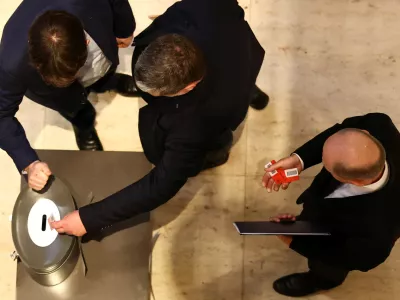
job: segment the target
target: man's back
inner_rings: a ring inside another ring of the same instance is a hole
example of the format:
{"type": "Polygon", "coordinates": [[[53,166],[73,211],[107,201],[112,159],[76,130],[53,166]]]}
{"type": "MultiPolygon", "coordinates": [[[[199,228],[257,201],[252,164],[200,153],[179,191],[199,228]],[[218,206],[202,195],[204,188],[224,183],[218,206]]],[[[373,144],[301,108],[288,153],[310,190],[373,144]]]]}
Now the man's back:
{"type": "MultiPolygon", "coordinates": [[[[40,2],[33,0],[24,0],[13,14],[5,25],[0,46],[0,66],[4,71],[25,81],[29,82],[35,72],[29,64],[28,55],[28,33],[31,25],[38,16],[48,10],[62,10],[70,13],[78,17],[90,30],[90,35],[94,37],[96,41],[106,48],[110,47],[108,39],[115,36],[112,34],[113,22],[111,7],[108,0],[41,0],[40,2]],[[104,38],[97,38],[102,35],[96,32],[102,33],[107,36],[104,38]],[[96,26],[92,26],[90,20],[96,23],[96,26]],[[99,9],[93,11],[94,6],[99,9]]],[[[115,60],[116,50],[112,54],[107,52],[115,60]]],[[[32,83],[30,88],[34,87],[34,83],[32,83]]]]}

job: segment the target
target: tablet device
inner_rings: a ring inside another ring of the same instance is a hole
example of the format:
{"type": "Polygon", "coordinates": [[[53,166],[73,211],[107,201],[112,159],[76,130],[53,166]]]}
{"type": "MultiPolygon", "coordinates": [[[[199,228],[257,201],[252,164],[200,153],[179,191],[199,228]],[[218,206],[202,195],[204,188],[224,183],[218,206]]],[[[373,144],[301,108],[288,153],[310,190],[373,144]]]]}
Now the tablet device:
{"type": "Polygon", "coordinates": [[[234,225],[239,233],[242,235],[285,235],[294,236],[298,235],[319,236],[327,236],[331,235],[329,231],[325,228],[316,224],[304,221],[299,221],[287,223],[279,223],[267,221],[259,221],[257,222],[235,222],[234,225]]]}

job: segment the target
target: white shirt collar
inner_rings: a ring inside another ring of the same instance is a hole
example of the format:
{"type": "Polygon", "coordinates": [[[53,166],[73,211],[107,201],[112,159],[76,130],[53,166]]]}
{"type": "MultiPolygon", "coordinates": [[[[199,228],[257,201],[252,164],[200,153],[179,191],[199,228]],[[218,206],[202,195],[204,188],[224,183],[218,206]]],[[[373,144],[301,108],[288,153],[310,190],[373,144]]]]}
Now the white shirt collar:
{"type": "Polygon", "coordinates": [[[389,170],[387,162],[385,160],[385,167],[384,172],[382,176],[377,182],[367,185],[363,186],[362,188],[370,190],[372,192],[379,190],[384,187],[387,182],[389,178],[389,170]]]}
{"type": "Polygon", "coordinates": [[[384,172],[381,178],[376,182],[368,185],[362,186],[358,186],[351,184],[346,183],[339,186],[338,188],[325,198],[344,198],[353,196],[357,196],[371,193],[375,192],[383,188],[389,180],[390,172],[387,162],[385,162],[385,167],[384,172]]]}

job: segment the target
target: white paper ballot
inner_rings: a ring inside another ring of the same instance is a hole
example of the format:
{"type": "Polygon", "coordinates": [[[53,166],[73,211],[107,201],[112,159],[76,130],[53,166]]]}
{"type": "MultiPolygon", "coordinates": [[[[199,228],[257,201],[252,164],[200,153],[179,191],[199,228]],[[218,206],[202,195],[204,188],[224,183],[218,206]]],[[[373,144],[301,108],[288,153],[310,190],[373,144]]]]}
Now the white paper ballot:
{"type": "Polygon", "coordinates": [[[33,205],[29,213],[27,222],[28,232],[31,239],[34,244],[40,247],[46,247],[52,244],[56,239],[58,235],[57,231],[51,228],[48,220],[49,218],[55,221],[60,221],[60,213],[55,203],[49,199],[41,198],[33,205]]]}

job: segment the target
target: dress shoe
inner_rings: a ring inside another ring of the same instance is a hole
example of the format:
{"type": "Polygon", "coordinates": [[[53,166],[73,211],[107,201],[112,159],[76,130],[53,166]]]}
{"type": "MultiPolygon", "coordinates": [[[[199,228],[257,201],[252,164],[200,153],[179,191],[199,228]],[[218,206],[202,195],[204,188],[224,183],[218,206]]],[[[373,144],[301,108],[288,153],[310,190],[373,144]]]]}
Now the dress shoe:
{"type": "Polygon", "coordinates": [[[251,107],[256,110],[261,110],[265,108],[268,105],[269,101],[269,96],[256,86],[255,86],[250,96],[250,107],[251,107]]]}
{"type": "Polygon", "coordinates": [[[323,290],[327,290],[335,287],[339,285],[329,285],[329,287],[325,285],[323,289],[318,283],[319,282],[318,278],[310,272],[304,273],[297,273],[285,276],[277,280],[273,283],[273,287],[276,292],[283,295],[293,297],[303,297],[317,292],[323,290]]]}
{"type": "Polygon", "coordinates": [[[93,128],[92,128],[88,130],[81,130],[74,126],[74,130],[78,147],[80,150],[89,151],[103,151],[103,147],[97,134],[97,131],[93,128]]]}
{"type": "Polygon", "coordinates": [[[133,77],[125,74],[116,73],[114,76],[117,82],[114,90],[123,96],[128,97],[138,97],[140,96],[135,84],[133,77]]]}

